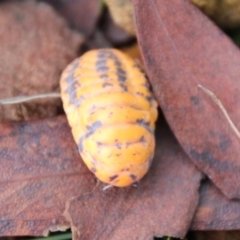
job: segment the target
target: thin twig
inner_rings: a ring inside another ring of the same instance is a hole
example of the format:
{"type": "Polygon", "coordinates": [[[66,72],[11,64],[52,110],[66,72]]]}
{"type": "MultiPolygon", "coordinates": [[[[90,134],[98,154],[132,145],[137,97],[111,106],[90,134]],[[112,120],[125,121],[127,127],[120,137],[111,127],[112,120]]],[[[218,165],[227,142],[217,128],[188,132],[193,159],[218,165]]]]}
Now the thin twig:
{"type": "Polygon", "coordinates": [[[199,88],[203,90],[206,94],[210,96],[212,99],[218,106],[223,113],[230,125],[233,130],[238,137],[240,138],[240,133],[232,121],[226,110],[219,99],[217,98],[215,94],[206,88],[200,85],[198,85],[199,88]]]}
{"type": "Polygon", "coordinates": [[[0,105],[14,104],[30,101],[39,99],[48,98],[57,98],[61,97],[60,93],[47,93],[45,94],[41,94],[29,96],[22,96],[14,97],[10,98],[0,99],[0,105]]]}
{"type": "Polygon", "coordinates": [[[114,186],[109,184],[105,186],[104,186],[102,190],[105,191],[110,188],[114,187],[114,186]]]}

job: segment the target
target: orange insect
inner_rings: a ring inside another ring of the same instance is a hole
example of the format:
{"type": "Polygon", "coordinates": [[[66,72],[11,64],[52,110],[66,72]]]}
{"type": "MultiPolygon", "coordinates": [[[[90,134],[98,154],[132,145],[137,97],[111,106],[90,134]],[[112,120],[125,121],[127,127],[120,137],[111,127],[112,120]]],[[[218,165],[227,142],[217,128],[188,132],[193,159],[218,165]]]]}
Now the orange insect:
{"type": "Polygon", "coordinates": [[[61,90],[61,94],[65,111],[81,156],[86,165],[96,176],[100,180],[113,186],[124,187],[140,180],[147,172],[149,168],[154,154],[155,142],[154,133],[157,116],[157,104],[154,99],[145,76],[140,69],[132,59],[118,50],[112,49],[101,49],[87,52],[81,57],[72,62],[64,71],[60,80],[61,90]]]}

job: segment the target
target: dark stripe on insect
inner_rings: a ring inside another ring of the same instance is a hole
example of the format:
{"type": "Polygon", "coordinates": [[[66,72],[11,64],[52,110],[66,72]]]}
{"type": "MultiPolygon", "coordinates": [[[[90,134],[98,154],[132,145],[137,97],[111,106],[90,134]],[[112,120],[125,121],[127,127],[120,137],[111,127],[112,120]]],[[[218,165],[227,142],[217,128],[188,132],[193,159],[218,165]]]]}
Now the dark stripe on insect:
{"type": "Polygon", "coordinates": [[[116,70],[118,71],[116,71],[117,75],[121,75],[125,76],[126,75],[126,71],[125,71],[121,68],[117,68],[116,70]]]}
{"type": "Polygon", "coordinates": [[[100,49],[97,55],[97,57],[99,60],[103,60],[110,59],[114,60],[114,65],[116,65],[116,66],[120,64],[121,64],[121,63],[116,56],[111,50],[106,49],[102,49],[101,51],[100,49]]]}
{"type": "Polygon", "coordinates": [[[155,99],[151,96],[145,97],[145,99],[150,103],[155,99]]]}
{"type": "Polygon", "coordinates": [[[69,100],[70,104],[72,104],[77,108],[79,105],[77,101],[77,96],[76,91],[80,86],[80,85],[76,79],[74,77],[74,73],[77,68],[78,68],[79,64],[79,60],[77,60],[73,65],[73,66],[66,80],[67,84],[67,88],[65,92],[69,96],[69,100]]]}
{"type": "Polygon", "coordinates": [[[144,136],[141,136],[139,140],[139,142],[146,142],[146,140],[144,136]]]}
{"type": "Polygon", "coordinates": [[[99,73],[105,73],[109,71],[109,68],[106,66],[101,66],[103,67],[96,68],[96,71],[99,73]]]}
{"type": "Polygon", "coordinates": [[[122,144],[121,143],[117,143],[116,146],[119,150],[120,149],[122,148],[122,144]]]}
{"type": "Polygon", "coordinates": [[[118,57],[112,52],[107,50],[106,48],[106,50],[102,50],[102,51],[103,52],[99,53],[102,58],[103,54],[105,57],[109,59],[113,59],[114,60],[114,64],[116,67],[116,72],[118,79],[118,81],[123,82],[125,82],[127,80],[126,73],[122,68],[122,64],[121,61],[119,61],[118,57]]]}
{"type": "MultiPolygon", "coordinates": [[[[155,99],[151,96],[147,96],[145,95],[141,92],[137,91],[136,94],[137,95],[138,95],[144,98],[147,102],[152,103],[152,101],[155,99]]],[[[148,87],[146,87],[149,93],[149,91],[150,91],[148,87]]]]}
{"type": "Polygon", "coordinates": [[[123,90],[123,91],[127,92],[128,90],[127,86],[125,84],[121,83],[119,85],[123,90]]]}
{"type": "Polygon", "coordinates": [[[107,58],[104,53],[104,56],[102,52],[99,52],[97,55],[97,59],[95,65],[96,71],[99,73],[104,73],[108,71],[109,69],[107,65],[107,58]]]}
{"type": "Polygon", "coordinates": [[[121,62],[117,59],[114,61],[114,64],[116,67],[117,68],[122,66],[121,62]]]}
{"type": "Polygon", "coordinates": [[[114,85],[110,83],[103,83],[102,86],[104,88],[110,86],[110,87],[114,85]]]}
{"type": "Polygon", "coordinates": [[[91,126],[87,126],[88,131],[81,137],[78,144],[78,148],[79,152],[82,152],[83,150],[83,141],[93,134],[94,134],[94,132],[102,126],[102,125],[101,121],[98,121],[94,122],[91,126]]]}
{"type": "Polygon", "coordinates": [[[80,106],[82,102],[82,101],[86,98],[82,96],[80,97],[75,99],[75,106],[80,106]]]}
{"type": "Polygon", "coordinates": [[[115,180],[118,176],[119,175],[115,175],[110,177],[109,178],[110,182],[111,181],[115,180]]]}
{"type": "Polygon", "coordinates": [[[101,74],[98,76],[102,79],[108,79],[108,77],[109,79],[108,74],[104,73],[105,74],[101,74]]]}
{"type": "Polygon", "coordinates": [[[105,60],[97,60],[95,64],[95,68],[97,71],[99,73],[108,71],[109,68],[107,66],[107,61],[105,60]]]}
{"type": "Polygon", "coordinates": [[[93,167],[90,169],[93,173],[96,173],[97,171],[97,169],[93,167]]]}
{"type": "Polygon", "coordinates": [[[144,97],[144,94],[141,92],[137,91],[136,94],[140,96],[144,97]]]}
{"type": "Polygon", "coordinates": [[[97,54],[97,59],[100,60],[106,60],[109,56],[109,52],[108,52],[105,50],[99,50],[97,54]]]}
{"type": "Polygon", "coordinates": [[[142,119],[137,119],[136,122],[137,124],[143,127],[151,133],[153,133],[153,132],[150,127],[150,122],[148,122],[142,119]]]}
{"type": "Polygon", "coordinates": [[[116,73],[118,77],[118,81],[123,82],[125,82],[127,78],[126,76],[126,72],[121,68],[117,68],[116,71],[116,73]]]}
{"type": "Polygon", "coordinates": [[[125,82],[127,80],[126,76],[118,75],[118,81],[123,82],[125,82]]]}
{"type": "Polygon", "coordinates": [[[109,49],[103,49],[99,50],[97,55],[99,59],[107,59],[105,58],[109,59],[118,60],[115,54],[109,49]]]}
{"type": "Polygon", "coordinates": [[[106,80],[110,78],[109,76],[112,72],[112,74],[116,74],[117,79],[114,78],[116,77],[112,77],[112,80],[118,80],[120,82],[125,82],[127,79],[126,75],[117,74],[116,71],[115,71],[111,69],[110,68],[108,72],[100,73],[99,78],[106,80]]]}
{"type": "Polygon", "coordinates": [[[99,68],[107,66],[107,59],[102,59],[104,60],[100,59],[97,58],[97,60],[95,64],[95,68],[99,68]]]}
{"type": "Polygon", "coordinates": [[[131,179],[134,181],[138,180],[137,179],[137,176],[133,174],[130,174],[131,179]]]}
{"type": "Polygon", "coordinates": [[[139,140],[138,141],[130,142],[126,142],[125,144],[126,149],[127,148],[132,145],[142,143],[148,141],[144,138],[146,137],[141,136],[139,140]]]}
{"type": "Polygon", "coordinates": [[[118,81],[123,82],[125,82],[127,80],[126,73],[122,68],[117,68],[116,71],[116,73],[118,77],[118,81]]]}

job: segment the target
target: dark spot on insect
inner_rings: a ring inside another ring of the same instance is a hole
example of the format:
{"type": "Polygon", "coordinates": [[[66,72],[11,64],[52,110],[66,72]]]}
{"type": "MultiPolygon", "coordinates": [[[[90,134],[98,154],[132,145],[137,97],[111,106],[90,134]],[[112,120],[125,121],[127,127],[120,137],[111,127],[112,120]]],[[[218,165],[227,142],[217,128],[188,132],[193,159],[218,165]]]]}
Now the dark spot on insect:
{"type": "Polygon", "coordinates": [[[199,98],[195,96],[191,96],[191,98],[190,98],[192,102],[196,105],[199,105],[200,103],[200,102],[199,98]]]}
{"type": "Polygon", "coordinates": [[[126,76],[126,72],[121,68],[117,68],[117,72],[116,70],[117,75],[121,75],[126,76]]]}
{"type": "Polygon", "coordinates": [[[152,96],[146,96],[145,98],[150,104],[152,102],[153,98],[152,96]]]}
{"type": "Polygon", "coordinates": [[[136,122],[138,125],[145,127],[149,127],[150,123],[142,119],[137,119],[136,122]]]}
{"type": "Polygon", "coordinates": [[[146,142],[146,140],[144,136],[140,136],[142,137],[138,140],[141,142],[146,142]]]}
{"type": "Polygon", "coordinates": [[[97,164],[96,160],[94,159],[92,160],[91,161],[92,165],[96,166],[97,164]]]}
{"type": "Polygon", "coordinates": [[[74,105],[76,106],[80,106],[80,105],[85,98],[85,97],[82,96],[77,99],[75,101],[74,105]]]}
{"type": "Polygon", "coordinates": [[[102,50],[100,50],[97,55],[98,60],[105,60],[107,58],[108,54],[106,51],[102,50]]]}
{"type": "Polygon", "coordinates": [[[116,67],[121,67],[122,65],[120,61],[116,60],[115,59],[114,64],[116,67]]]}
{"type": "Polygon", "coordinates": [[[109,114],[109,117],[113,114],[112,110],[109,114]]]}
{"type": "Polygon", "coordinates": [[[96,173],[97,171],[97,169],[93,167],[90,169],[93,173],[96,173]]]}
{"type": "Polygon", "coordinates": [[[78,144],[78,149],[80,153],[83,151],[83,142],[85,138],[86,137],[81,137],[78,144]]]}
{"type": "Polygon", "coordinates": [[[136,94],[141,96],[145,96],[144,95],[142,92],[137,91],[136,94]]]}
{"type": "Polygon", "coordinates": [[[120,172],[129,171],[129,168],[125,168],[120,170],[122,171],[120,172]]]}
{"type": "Polygon", "coordinates": [[[127,92],[128,90],[127,86],[125,84],[121,83],[120,82],[120,87],[125,91],[127,92]]]}
{"type": "Polygon", "coordinates": [[[118,179],[118,175],[116,175],[109,177],[109,180],[112,181],[116,179],[117,177],[118,179]]]}
{"type": "Polygon", "coordinates": [[[141,96],[150,103],[151,103],[152,99],[153,100],[152,96],[145,96],[141,91],[140,93],[139,91],[135,93],[140,96],[141,96]]]}
{"type": "Polygon", "coordinates": [[[122,145],[121,143],[117,143],[116,146],[118,149],[121,149],[122,145]]]}
{"type": "Polygon", "coordinates": [[[134,181],[138,180],[137,179],[136,175],[132,174],[130,174],[131,179],[134,181]]]}
{"type": "Polygon", "coordinates": [[[94,133],[97,129],[101,127],[102,125],[101,121],[98,121],[94,122],[91,126],[87,126],[88,131],[81,137],[78,144],[78,148],[79,152],[82,152],[83,150],[83,141],[94,133]]]}
{"type": "Polygon", "coordinates": [[[103,59],[102,61],[101,59],[96,61],[95,66],[97,69],[103,67],[107,67],[107,59],[103,59]]]}
{"type": "Polygon", "coordinates": [[[102,86],[104,88],[108,86],[114,86],[110,83],[103,83],[102,86]]]}
{"type": "Polygon", "coordinates": [[[98,121],[94,122],[91,126],[87,126],[87,129],[90,131],[96,131],[98,128],[102,126],[102,125],[101,121],[98,121]]]}
{"type": "Polygon", "coordinates": [[[123,82],[125,82],[127,80],[126,76],[118,75],[118,81],[123,82]]]}
{"type": "Polygon", "coordinates": [[[126,142],[126,148],[130,146],[128,145],[132,144],[130,142],[126,142]]]}
{"type": "Polygon", "coordinates": [[[109,71],[109,68],[105,66],[97,68],[96,67],[96,71],[99,73],[104,73],[109,71]]]}
{"type": "Polygon", "coordinates": [[[108,79],[108,75],[106,74],[102,74],[98,76],[102,79],[108,79]]]}
{"type": "Polygon", "coordinates": [[[116,154],[117,157],[121,156],[120,152],[119,154],[116,154]]]}
{"type": "Polygon", "coordinates": [[[141,84],[141,86],[147,88],[145,89],[149,89],[149,85],[148,82],[144,82],[146,83],[141,84]]]}
{"type": "Polygon", "coordinates": [[[108,58],[114,60],[118,60],[118,59],[114,53],[110,51],[108,51],[108,58]]]}
{"type": "Polygon", "coordinates": [[[97,57],[99,60],[110,59],[117,60],[117,56],[116,58],[115,54],[112,53],[111,50],[106,49],[102,49],[101,51],[100,49],[97,55],[97,57]]]}
{"type": "Polygon", "coordinates": [[[102,142],[97,141],[97,145],[100,146],[104,145],[103,144],[102,142]]]}
{"type": "Polygon", "coordinates": [[[93,111],[97,108],[96,105],[92,105],[91,110],[92,111],[93,111]]]}

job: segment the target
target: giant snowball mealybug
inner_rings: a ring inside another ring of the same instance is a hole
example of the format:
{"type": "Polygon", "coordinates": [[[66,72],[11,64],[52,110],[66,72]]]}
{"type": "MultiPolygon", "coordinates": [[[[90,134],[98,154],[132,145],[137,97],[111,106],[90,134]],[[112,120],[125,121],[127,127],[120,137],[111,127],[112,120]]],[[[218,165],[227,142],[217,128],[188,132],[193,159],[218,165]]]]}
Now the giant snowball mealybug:
{"type": "Polygon", "coordinates": [[[123,187],[138,181],[146,174],[149,168],[154,154],[155,142],[154,132],[155,128],[155,122],[157,118],[157,104],[149,88],[149,84],[143,73],[133,59],[118,50],[112,49],[102,49],[98,50],[91,50],[75,60],[66,68],[62,74],[60,82],[62,99],[64,108],[82,159],[99,180],[114,186],[123,187]]]}

